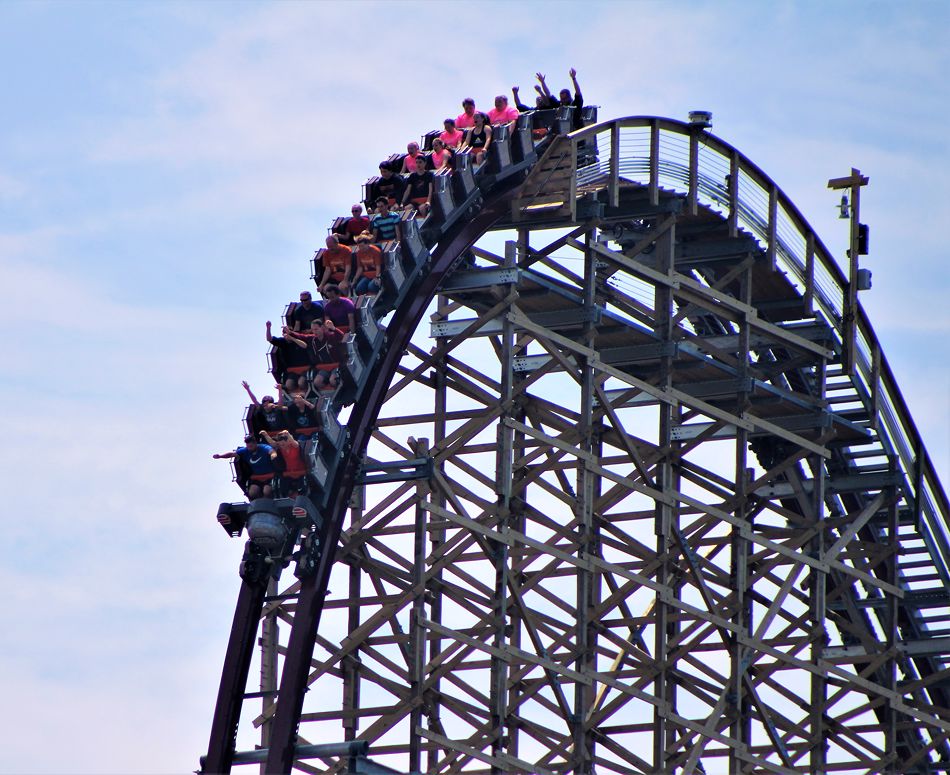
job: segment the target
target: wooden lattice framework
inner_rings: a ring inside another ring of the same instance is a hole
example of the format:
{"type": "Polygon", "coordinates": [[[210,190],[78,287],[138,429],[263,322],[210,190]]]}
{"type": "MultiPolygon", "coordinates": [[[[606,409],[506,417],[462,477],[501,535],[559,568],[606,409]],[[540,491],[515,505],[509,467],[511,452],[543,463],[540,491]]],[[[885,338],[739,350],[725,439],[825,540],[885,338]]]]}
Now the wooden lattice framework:
{"type": "MultiPolygon", "coordinates": [[[[389,388],[367,452],[369,461],[432,461],[416,479],[360,485],[354,492],[323,611],[297,743],[366,739],[377,762],[411,773],[940,772],[950,768],[947,637],[920,637],[919,613],[945,605],[940,578],[928,590],[907,582],[915,562],[936,564],[934,548],[920,537],[920,486],[877,435],[878,421],[846,361],[854,359],[836,324],[814,311],[815,277],[796,289],[776,263],[776,188],[768,195],[767,245],[743,230],[737,206],[725,218],[702,204],[695,170],[684,168],[692,184],[684,194],[656,185],[660,142],[646,155],[650,186],[622,179],[618,122],[597,135],[612,147],[604,180],[578,178],[578,156],[591,153],[591,138],[579,134],[549,149],[502,221],[474,247],[475,264],[450,274],[431,309],[430,330],[416,333],[389,388]],[[596,205],[596,191],[607,191],[606,207],[596,205]]],[[[261,639],[263,710],[253,721],[267,746],[278,678],[301,584],[285,582],[265,603],[261,639]]],[[[306,773],[344,771],[346,763],[329,759],[295,764],[306,773]]],[[[740,198],[736,157],[723,191],[740,198]]]]}

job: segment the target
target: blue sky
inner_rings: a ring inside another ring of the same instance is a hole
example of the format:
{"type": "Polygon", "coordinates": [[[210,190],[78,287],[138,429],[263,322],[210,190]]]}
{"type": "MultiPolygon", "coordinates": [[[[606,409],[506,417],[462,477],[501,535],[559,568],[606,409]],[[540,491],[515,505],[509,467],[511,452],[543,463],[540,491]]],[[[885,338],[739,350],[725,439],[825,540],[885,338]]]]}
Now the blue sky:
{"type": "Polygon", "coordinates": [[[458,111],[461,98],[472,94],[481,105],[518,83],[527,92],[538,69],[558,88],[574,65],[588,102],[601,105],[601,118],[646,114],[684,118],[692,108],[714,112],[714,132],[738,148],[778,182],[839,256],[847,237],[825,182],[858,167],[872,179],[861,205],[870,226],[874,287],[862,299],[944,481],[950,455],[950,275],[943,228],[950,220],[946,120],[950,4],[915,2],[658,2],[478,4],[487,23],[465,32],[466,4],[345,3],[4,2],[0,11],[0,306],[6,502],[0,580],[5,581],[7,625],[0,631],[1,773],[183,773],[194,769],[203,750],[236,589],[240,542],[228,541],[214,520],[214,506],[237,495],[226,467],[209,456],[239,442],[245,377],[259,393],[268,388],[263,328],[308,281],[308,261],[334,215],[345,213],[379,160],[458,111]]]}

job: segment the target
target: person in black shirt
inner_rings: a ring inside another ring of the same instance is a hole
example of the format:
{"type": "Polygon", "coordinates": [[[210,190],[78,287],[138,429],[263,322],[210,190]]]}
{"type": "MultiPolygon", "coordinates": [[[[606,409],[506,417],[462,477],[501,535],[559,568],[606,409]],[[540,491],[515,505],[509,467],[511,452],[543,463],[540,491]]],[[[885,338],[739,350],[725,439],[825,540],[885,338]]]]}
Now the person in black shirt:
{"type": "Polygon", "coordinates": [[[301,392],[293,395],[292,402],[287,409],[287,416],[289,429],[298,442],[311,438],[320,428],[320,421],[314,404],[307,400],[301,392]]]}
{"type": "Polygon", "coordinates": [[[581,114],[584,103],[583,98],[577,79],[576,69],[570,68],[569,73],[574,89],[573,98],[569,89],[563,89],[559,92],[559,96],[556,100],[551,94],[545,81],[545,76],[540,72],[536,74],[540,84],[540,92],[548,101],[547,107],[570,106],[574,108],[572,116],[572,131],[582,128],[582,118],[581,114]]]}
{"type": "Polygon", "coordinates": [[[283,328],[283,337],[272,337],[272,326],[271,321],[266,321],[266,339],[274,348],[272,355],[272,373],[276,380],[283,383],[285,390],[288,394],[298,390],[307,391],[307,373],[310,368],[310,362],[305,351],[293,344],[293,333],[287,326],[283,328]]]}
{"type": "Polygon", "coordinates": [[[313,320],[322,320],[324,316],[322,302],[313,303],[311,292],[305,290],[301,292],[299,297],[300,301],[299,304],[295,304],[288,316],[288,325],[294,331],[304,332],[310,330],[310,325],[313,320]]]}
{"type": "Polygon", "coordinates": [[[403,206],[409,205],[416,208],[420,216],[424,218],[428,214],[431,204],[433,189],[433,173],[427,170],[425,157],[421,153],[416,156],[415,171],[409,175],[405,192],[402,201],[403,206]]]}
{"type": "Polygon", "coordinates": [[[522,113],[537,110],[546,109],[550,107],[548,98],[541,94],[539,85],[534,87],[539,93],[536,99],[536,104],[533,108],[520,101],[520,89],[517,85],[512,87],[513,102],[517,110],[522,113]]]}
{"type": "Polygon", "coordinates": [[[367,203],[368,208],[374,204],[379,197],[387,197],[391,207],[402,200],[406,182],[398,175],[394,173],[389,162],[383,161],[379,166],[380,176],[371,187],[369,199],[367,203]]]}
{"type": "Polygon", "coordinates": [[[243,381],[242,385],[248,394],[252,402],[251,411],[249,415],[249,421],[252,433],[257,436],[263,431],[275,433],[287,428],[285,413],[286,409],[278,404],[271,395],[265,395],[259,403],[247,381],[243,381]]]}

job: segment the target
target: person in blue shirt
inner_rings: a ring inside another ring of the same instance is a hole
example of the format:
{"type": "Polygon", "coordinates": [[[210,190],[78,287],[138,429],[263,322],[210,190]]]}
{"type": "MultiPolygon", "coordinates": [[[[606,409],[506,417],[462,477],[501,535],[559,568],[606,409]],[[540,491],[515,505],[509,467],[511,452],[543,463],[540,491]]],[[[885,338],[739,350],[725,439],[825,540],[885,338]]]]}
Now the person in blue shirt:
{"type": "Polygon", "coordinates": [[[213,459],[238,459],[239,479],[239,484],[244,481],[242,487],[250,501],[260,497],[271,497],[273,493],[272,481],[276,473],[274,462],[278,456],[277,452],[268,444],[259,443],[254,436],[249,435],[245,437],[245,446],[239,447],[234,451],[213,454],[213,459]],[[246,477],[241,477],[243,467],[246,477]]]}
{"type": "Polygon", "coordinates": [[[377,208],[377,215],[371,219],[371,229],[376,242],[380,242],[392,240],[400,238],[400,215],[390,210],[390,202],[384,197],[379,197],[376,202],[377,208]]]}

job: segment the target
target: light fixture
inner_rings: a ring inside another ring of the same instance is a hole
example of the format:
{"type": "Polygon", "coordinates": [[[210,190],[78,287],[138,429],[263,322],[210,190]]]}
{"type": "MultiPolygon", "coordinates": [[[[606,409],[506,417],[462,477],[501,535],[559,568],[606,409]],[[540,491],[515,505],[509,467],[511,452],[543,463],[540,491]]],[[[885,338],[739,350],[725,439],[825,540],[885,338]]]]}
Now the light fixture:
{"type": "Polygon", "coordinates": [[[839,219],[847,219],[850,217],[849,204],[848,198],[846,194],[842,194],[841,199],[839,206],[839,219]]]}
{"type": "Polygon", "coordinates": [[[701,128],[712,128],[712,113],[708,111],[696,110],[689,112],[689,123],[692,127],[701,128]]]}

